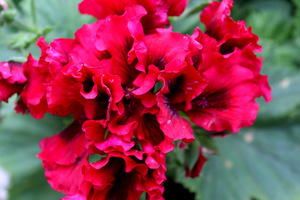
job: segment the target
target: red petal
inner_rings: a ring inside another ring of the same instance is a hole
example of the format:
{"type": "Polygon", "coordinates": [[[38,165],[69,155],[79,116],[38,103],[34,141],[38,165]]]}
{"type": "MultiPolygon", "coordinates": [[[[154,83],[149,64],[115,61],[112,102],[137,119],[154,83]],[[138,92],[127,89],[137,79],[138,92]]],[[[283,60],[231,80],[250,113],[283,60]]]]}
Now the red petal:
{"type": "Polygon", "coordinates": [[[11,62],[0,62],[0,101],[4,101],[7,102],[9,97],[11,97],[13,94],[18,93],[22,91],[27,80],[23,72],[23,68],[21,63],[11,62]]]}
{"type": "Polygon", "coordinates": [[[40,145],[42,152],[37,155],[40,159],[48,162],[52,162],[56,163],[60,165],[70,165],[76,163],[78,158],[80,158],[86,151],[88,147],[89,143],[81,129],[81,125],[78,121],[74,121],[73,123],[60,133],[54,136],[43,139],[40,143],[40,145]]]}
{"type": "Polygon", "coordinates": [[[78,193],[81,184],[83,180],[82,167],[87,164],[86,157],[83,157],[75,163],[71,165],[61,165],[54,163],[43,161],[43,166],[45,170],[45,175],[49,183],[52,187],[54,189],[68,195],[73,195],[77,193],[78,193]]]}
{"type": "Polygon", "coordinates": [[[208,84],[204,91],[196,98],[192,102],[193,106],[191,110],[186,113],[195,124],[204,128],[210,131],[218,131],[229,130],[236,132],[243,127],[252,125],[256,117],[258,110],[258,104],[253,100],[259,96],[259,89],[255,83],[255,80],[251,71],[245,68],[235,65],[228,69],[224,69],[220,67],[212,67],[202,74],[207,81],[208,84]]]}
{"type": "Polygon", "coordinates": [[[193,130],[189,122],[185,119],[181,117],[176,109],[177,108],[172,107],[171,103],[161,94],[160,93],[157,97],[158,101],[158,106],[160,109],[160,111],[157,116],[157,119],[160,124],[160,127],[166,136],[174,140],[178,140],[182,139],[187,142],[192,142],[194,139],[193,134],[193,130]]]}

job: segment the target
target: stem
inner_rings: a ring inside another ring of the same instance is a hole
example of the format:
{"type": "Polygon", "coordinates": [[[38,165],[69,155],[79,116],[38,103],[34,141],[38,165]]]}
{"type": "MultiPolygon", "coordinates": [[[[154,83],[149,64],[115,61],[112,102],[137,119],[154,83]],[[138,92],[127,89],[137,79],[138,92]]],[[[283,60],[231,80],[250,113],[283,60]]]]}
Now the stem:
{"type": "Polygon", "coordinates": [[[31,10],[33,21],[34,26],[36,34],[38,31],[37,20],[36,15],[35,4],[35,0],[31,0],[31,10]]]}

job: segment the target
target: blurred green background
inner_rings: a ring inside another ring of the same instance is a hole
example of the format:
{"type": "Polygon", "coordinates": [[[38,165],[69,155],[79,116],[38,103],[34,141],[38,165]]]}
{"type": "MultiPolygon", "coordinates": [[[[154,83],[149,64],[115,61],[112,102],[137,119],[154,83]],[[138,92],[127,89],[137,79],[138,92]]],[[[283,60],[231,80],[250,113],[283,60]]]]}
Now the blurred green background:
{"type": "MultiPolygon", "coordinates": [[[[260,55],[264,58],[262,73],[268,75],[272,90],[273,101],[268,104],[259,98],[260,112],[253,127],[242,129],[238,135],[231,135],[227,137],[214,139],[219,153],[218,155],[205,155],[210,159],[205,165],[200,178],[190,179],[185,179],[184,168],[184,161],[186,154],[176,150],[168,156],[168,176],[195,194],[195,199],[200,200],[300,200],[300,194],[300,0],[235,0],[232,16],[235,20],[245,20],[248,26],[252,26],[253,32],[261,38],[259,42],[263,47],[263,51],[260,55]]],[[[1,103],[0,114],[0,200],[6,200],[3,193],[7,187],[9,200],[52,200],[59,199],[62,195],[52,190],[45,180],[41,161],[34,156],[40,151],[38,143],[43,138],[60,132],[67,124],[62,120],[48,115],[43,120],[35,120],[28,116],[17,115],[13,113],[13,101],[9,104],[1,103]],[[9,176],[9,186],[4,181],[3,169],[9,176]]],[[[77,10],[78,0],[6,0],[9,9],[0,11],[0,61],[25,61],[29,51],[38,59],[39,50],[34,44],[38,37],[45,36],[47,43],[56,38],[72,38],[75,31],[85,23],[90,23],[96,20],[90,17],[80,15],[77,10]]],[[[203,29],[199,21],[199,12],[207,2],[203,0],[190,0],[189,6],[181,17],[172,19],[173,30],[182,33],[192,33],[196,25],[203,29]]]]}

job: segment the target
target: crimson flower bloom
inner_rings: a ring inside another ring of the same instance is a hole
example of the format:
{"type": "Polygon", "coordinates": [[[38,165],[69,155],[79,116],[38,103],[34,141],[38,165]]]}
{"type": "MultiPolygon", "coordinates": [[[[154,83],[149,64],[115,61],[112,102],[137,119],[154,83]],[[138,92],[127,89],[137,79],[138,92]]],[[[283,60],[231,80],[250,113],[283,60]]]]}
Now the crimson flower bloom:
{"type": "Polygon", "coordinates": [[[269,102],[271,99],[271,90],[267,80],[267,76],[260,75],[260,71],[262,64],[262,59],[257,57],[253,51],[260,51],[261,47],[257,43],[258,37],[251,32],[251,28],[245,29],[245,22],[235,22],[230,16],[230,10],[232,7],[232,1],[225,1],[219,2],[211,2],[203,11],[201,15],[201,20],[207,27],[206,32],[202,33],[199,29],[196,29],[192,37],[204,47],[194,54],[191,58],[194,67],[207,82],[207,85],[201,94],[192,100],[192,108],[186,112],[192,121],[197,125],[207,130],[218,132],[228,130],[234,132],[238,132],[240,128],[252,125],[258,112],[258,105],[254,100],[262,95],[269,102]]]}
{"type": "Polygon", "coordinates": [[[82,167],[88,164],[87,158],[89,150],[89,140],[86,138],[84,133],[81,129],[82,122],[83,118],[75,121],[70,125],[66,129],[60,133],[54,136],[44,139],[40,142],[40,146],[43,151],[37,155],[43,162],[42,163],[45,170],[45,175],[47,179],[50,184],[54,189],[62,192],[68,195],[72,195],[77,193],[81,184],[83,180],[82,167]]]}
{"type": "Polygon", "coordinates": [[[0,97],[0,101],[3,101],[8,102],[8,98],[12,96],[12,95],[16,93],[20,93],[23,89],[23,88],[27,81],[27,79],[24,74],[23,71],[22,63],[12,62],[0,62],[0,92],[1,90],[0,97]]]}
{"type": "Polygon", "coordinates": [[[126,142],[117,136],[111,135],[102,142],[94,144],[94,155],[103,156],[98,161],[87,164],[82,167],[83,180],[77,193],[64,198],[65,199],[91,199],[89,200],[98,199],[126,199],[130,200],[139,199],[139,198],[143,191],[147,193],[147,199],[162,199],[163,188],[162,184],[166,178],[164,175],[166,168],[160,166],[165,164],[165,154],[160,153],[155,158],[162,165],[154,165],[153,157],[150,162],[146,155],[136,149],[133,148],[133,142],[126,142]]]}
{"type": "MultiPolygon", "coordinates": [[[[25,109],[28,109],[30,113],[33,117],[38,119],[42,118],[47,111],[48,110],[48,106],[46,98],[46,93],[47,85],[53,78],[63,65],[68,62],[68,58],[67,54],[72,48],[74,44],[74,40],[68,39],[62,39],[54,40],[49,47],[43,38],[39,38],[37,44],[41,49],[41,56],[38,61],[33,58],[30,53],[27,60],[23,65],[23,71],[25,75],[28,80],[26,84],[25,88],[20,94],[20,99],[18,103],[17,107],[25,109]]],[[[24,113],[24,110],[19,110],[24,113]]]]}
{"type": "Polygon", "coordinates": [[[260,75],[260,71],[262,66],[262,60],[260,57],[259,60],[253,52],[259,52],[262,50],[261,46],[257,43],[259,39],[257,35],[253,34],[250,26],[247,30],[245,21],[234,21],[230,16],[230,11],[232,8],[233,0],[224,0],[220,2],[215,1],[210,3],[203,11],[200,17],[201,21],[205,24],[206,28],[205,33],[211,37],[216,39],[219,50],[223,55],[228,54],[238,60],[239,60],[240,64],[252,70],[259,88],[260,86],[261,93],[267,102],[271,102],[271,90],[269,85],[267,76],[260,75]]]}

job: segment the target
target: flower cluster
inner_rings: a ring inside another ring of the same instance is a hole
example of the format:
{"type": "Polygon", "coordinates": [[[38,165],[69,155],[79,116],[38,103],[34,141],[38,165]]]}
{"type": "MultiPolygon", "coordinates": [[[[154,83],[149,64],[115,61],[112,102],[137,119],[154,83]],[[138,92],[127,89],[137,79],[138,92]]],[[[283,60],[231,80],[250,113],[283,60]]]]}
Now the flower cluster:
{"type": "MultiPolygon", "coordinates": [[[[233,1],[212,2],[204,9],[200,18],[207,28],[204,33],[197,27],[191,36],[173,32],[171,28],[165,28],[169,25],[168,16],[179,16],[187,6],[187,0],[150,0],[146,1],[132,0],[121,1],[115,0],[84,0],[78,7],[83,14],[90,14],[98,18],[97,22],[82,27],[75,34],[75,39],[56,39],[48,45],[41,37],[37,43],[41,50],[41,57],[36,61],[30,54],[26,63],[2,62],[0,66],[0,99],[5,101],[14,94],[19,94],[15,111],[23,113],[29,112],[34,118],[41,119],[46,112],[63,117],[73,114],[74,120],[65,130],[54,136],[42,140],[40,144],[42,151],[38,156],[42,161],[46,177],[53,188],[67,195],[63,200],[92,200],[117,199],[138,200],[142,193],[146,192],[146,198],[153,200],[163,199],[166,165],[166,154],[174,149],[174,141],[181,140],[187,143],[194,141],[192,125],[183,115],[187,116],[196,125],[210,131],[227,131],[238,132],[240,128],[252,125],[258,112],[258,105],[254,100],[262,96],[269,102],[271,90],[268,84],[267,77],[260,74],[262,60],[254,55],[262,49],[257,43],[259,38],[251,32],[251,28],[246,29],[244,20],[236,22],[229,16],[233,1]]],[[[197,177],[205,160],[200,147],[200,158],[193,169],[187,169],[187,176],[197,177]]]]}

